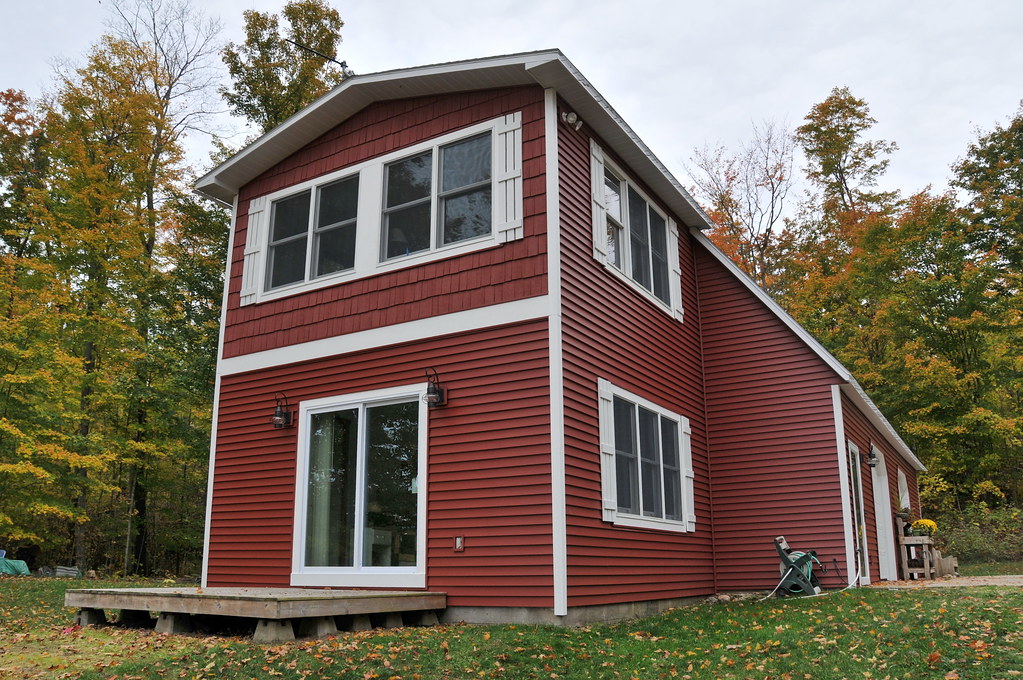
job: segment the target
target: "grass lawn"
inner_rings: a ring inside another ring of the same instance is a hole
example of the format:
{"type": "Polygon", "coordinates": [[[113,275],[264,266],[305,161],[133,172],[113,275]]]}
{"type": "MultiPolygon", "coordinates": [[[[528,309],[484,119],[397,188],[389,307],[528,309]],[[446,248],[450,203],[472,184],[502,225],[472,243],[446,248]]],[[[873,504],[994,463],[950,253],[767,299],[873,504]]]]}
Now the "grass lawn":
{"type": "Polygon", "coordinates": [[[960,575],[965,576],[1007,575],[1016,575],[1023,574],[1023,561],[1018,561],[1014,562],[983,563],[969,564],[960,564],[960,575]]]}
{"type": "Polygon", "coordinates": [[[258,645],[239,638],[203,636],[170,636],[113,626],[81,629],[73,625],[73,612],[62,607],[64,589],[139,584],[10,577],[0,578],[0,678],[63,680],[148,680],[152,678],[203,680],[331,678],[425,680],[448,678],[771,678],[783,679],[881,678],[1023,678],[1023,588],[962,588],[903,591],[864,589],[807,599],[731,602],[669,611],[658,616],[617,625],[576,628],[453,625],[346,633],[322,639],[277,645],[258,645]]]}

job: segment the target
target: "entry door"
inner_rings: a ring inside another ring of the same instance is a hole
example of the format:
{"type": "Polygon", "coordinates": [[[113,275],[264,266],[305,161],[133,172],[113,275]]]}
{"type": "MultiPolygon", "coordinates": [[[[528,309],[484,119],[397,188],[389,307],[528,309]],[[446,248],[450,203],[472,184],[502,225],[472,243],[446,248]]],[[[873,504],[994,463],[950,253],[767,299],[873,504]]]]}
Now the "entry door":
{"type": "Polygon", "coordinates": [[[880,568],[879,578],[883,580],[897,580],[896,553],[889,485],[884,454],[875,447],[871,447],[878,461],[872,472],[875,518],[877,530],[878,554],[880,568]]]}

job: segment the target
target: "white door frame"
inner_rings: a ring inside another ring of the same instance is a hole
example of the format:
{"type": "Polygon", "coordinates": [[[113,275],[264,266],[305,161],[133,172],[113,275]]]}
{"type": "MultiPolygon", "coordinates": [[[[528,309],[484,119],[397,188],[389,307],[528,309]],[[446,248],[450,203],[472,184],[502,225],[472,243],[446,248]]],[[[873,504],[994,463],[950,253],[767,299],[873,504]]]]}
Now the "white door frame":
{"type": "Polygon", "coordinates": [[[851,518],[852,522],[851,527],[856,546],[860,552],[858,564],[854,562],[853,567],[859,569],[860,576],[859,581],[861,585],[869,585],[871,581],[868,544],[866,531],[862,476],[861,471],[862,465],[859,448],[853,441],[847,439],[847,467],[850,484],[850,494],[848,501],[852,507],[851,518]]]}
{"type": "Polygon", "coordinates": [[[897,572],[895,546],[895,539],[888,477],[884,454],[875,446],[871,445],[871,450],[877,459],[877,464],[872,470],[872,481],[874,501],[875,520],[877,532],[877,545],[879,564],[879,579],[884,580],[897,580],[897,572]]]}

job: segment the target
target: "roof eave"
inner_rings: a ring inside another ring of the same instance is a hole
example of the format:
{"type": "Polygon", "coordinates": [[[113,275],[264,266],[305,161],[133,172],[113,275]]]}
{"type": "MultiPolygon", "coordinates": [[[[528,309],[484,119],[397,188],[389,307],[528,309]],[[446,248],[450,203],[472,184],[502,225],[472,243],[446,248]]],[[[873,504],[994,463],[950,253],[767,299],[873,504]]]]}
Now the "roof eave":
{"type": "Polygon", "coordinates": [[[244,185],[373,102],[482,89],[523,85],[536,85],[554,89],[577,114],[629,167],[685,224],[703,229],[710,225],[709,219],[677,180],[608,103],[558,49],[411,68],[350,77],[316,101],[252,143],[197,181],[196,190],[229,204],[244,185]]]}

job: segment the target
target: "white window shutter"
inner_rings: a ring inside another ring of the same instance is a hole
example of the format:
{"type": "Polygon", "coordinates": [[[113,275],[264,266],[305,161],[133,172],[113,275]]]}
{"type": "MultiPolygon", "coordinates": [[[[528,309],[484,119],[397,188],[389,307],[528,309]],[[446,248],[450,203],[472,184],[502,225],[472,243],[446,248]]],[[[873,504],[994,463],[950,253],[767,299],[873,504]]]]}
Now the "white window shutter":
{"type": "Polygon", "coordinates": [[[614,458],[615,454],[613,422],[614,424],[613,398],[609,383],[605,380],[598,379],[598,408],[601,479],[602,517],[604,521],[613,522],[617,510],[615,464],[614,458]]]}
{"type": "Polygon", "coordinates": [[[495,211],[496,218],[495,233],[498,242],[502,243],[524,238],[523,213],[522,128],[520,111],[505,116],[495,127],[495,139],[494,172],[496,184],[495,211]]]}
{"type": "Polygon", "coordinates": [[[266,240],[265,234],[269,218],[266,196],[262,196],[249,200],[246,241],[244,253],[240,305],[246,305],[255,303],[263,280],[262,254],[266,240]]]}
{"type": "Polygon", "coordinates": [[[696,531],[696,524],[694,489],[694,474],[691,451],[691,427],[688,419],[684,419],[682,423],[682,446],[683,486],[682,491],[686,531],[696,531]]]}
{"type": "Polygon", "coordinates": [[[601,148],[592,137],[590,141],[591,151],[591,185],[592,207],[593,237],[594,257],[603,264],[607,264],[607,219],[605,199],[604,176],[604,156],[601,148]]]}
{"type": "Polygon", "coordinates": [[[670,297],[673,314],[677,320],[682,321],[684,316],[684,310],[682,301],[681,266],[679,259],[680,233],[677,224],[673,219],[669,218],[668,223],[668,234],[669,262],[671,267],[670,286],[670,297]]]}

